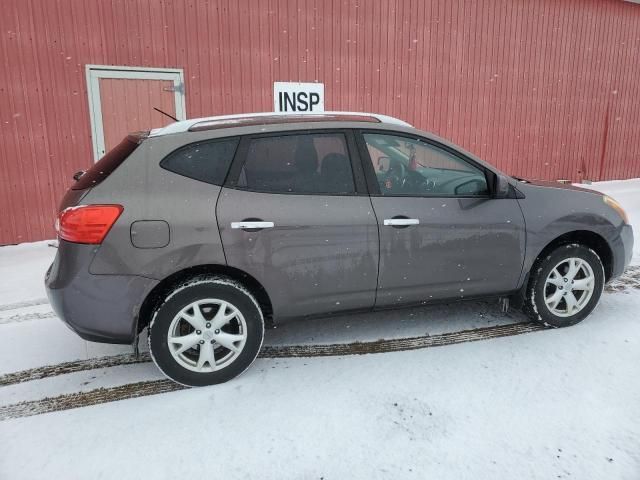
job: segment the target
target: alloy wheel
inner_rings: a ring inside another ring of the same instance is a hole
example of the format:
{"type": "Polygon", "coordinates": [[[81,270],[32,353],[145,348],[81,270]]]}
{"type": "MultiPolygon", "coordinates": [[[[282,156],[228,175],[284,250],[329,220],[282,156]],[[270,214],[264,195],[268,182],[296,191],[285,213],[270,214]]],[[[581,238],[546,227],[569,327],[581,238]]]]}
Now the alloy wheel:
{"type": "Polygon", "coordinates": [[[578,313],[587,305],[593,294],[595,286],[595,277],[592,268],[589,263],[580,258],[573,257],[562,260],[553,268],[547,277],[544,287],[545,304],[553,315],[561,317],[569,317],[578,313]]]}
{"type": "Polygon", "coordinates": [[[212,298],[195,301],[189,304],[176,314],[169,327],[167,337],[169,349],[175,361],[183,367],[198,373],[209,373],[224,368],[236,360],[243,350],[247,339],[247,327],[245,319],[237,307],[227,301],[212,298]]]}

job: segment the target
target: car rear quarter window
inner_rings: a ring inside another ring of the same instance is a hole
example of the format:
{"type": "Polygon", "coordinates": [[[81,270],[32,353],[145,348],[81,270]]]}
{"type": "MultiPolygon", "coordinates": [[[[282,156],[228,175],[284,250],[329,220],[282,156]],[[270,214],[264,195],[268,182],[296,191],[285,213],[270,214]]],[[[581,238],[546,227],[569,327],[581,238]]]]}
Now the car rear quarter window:
{"type": "Polygon", "coordinates": [[[274,193],[349,195],[355,193],[354,179],[345,136],[341,133],[315,133],[313,134],[294,134],[250,139],[245,162],[238,178],[237,187],[253,191],[274,193]]]}
{"type": "Polygon", "coordinates": [[[203,141],[187,145],[171,153],[161,161],[160,166],[165,169],[183,176],[215,185],[223,184],[238,145],[239,138],[225,138],[227,139],[203,141]]]}

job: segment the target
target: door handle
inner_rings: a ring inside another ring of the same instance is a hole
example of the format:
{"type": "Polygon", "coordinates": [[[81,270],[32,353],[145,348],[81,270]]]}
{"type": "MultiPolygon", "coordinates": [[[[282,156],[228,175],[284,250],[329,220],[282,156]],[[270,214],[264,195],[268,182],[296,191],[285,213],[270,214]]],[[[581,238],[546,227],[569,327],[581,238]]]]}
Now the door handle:
{"type": "Polygon", "coordinates": [[[409,218],[392,218],[390,219],[384,219],[384,225],[387,226],[402,227],[406,227],[412,225],[416,225],[420,224],[419,219],[409,218]]]}
{"type": "Polygon", "coordinates": [[[267,228],[272,228],[275,226],[274,222],[264,221],[242,221],[238,222],[231,222],[231,229],[244,229],[252,231],[255,231],[267,228]]]}

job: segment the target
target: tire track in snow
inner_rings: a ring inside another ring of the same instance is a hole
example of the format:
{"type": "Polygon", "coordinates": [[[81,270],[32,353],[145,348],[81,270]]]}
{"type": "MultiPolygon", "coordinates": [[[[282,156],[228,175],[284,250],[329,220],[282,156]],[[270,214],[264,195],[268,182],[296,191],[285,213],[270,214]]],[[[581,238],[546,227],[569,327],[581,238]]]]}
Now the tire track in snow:
{"type": "Polygon", "coordinates": [[[263,347],[259,357],[264,358],[319,357],[324,356],[338,356],[393,352],[419,349],[485,340],[489,339],[523,334],[547,329],[548,327],[532,322],[522,322],[513,324],[493,326],[429,336],[429,335],[397,339],[350,343],[346,344],[267,346],[263,347]]]}
{"type": "Polygon", "coordinates": [[[81,360],[66,362],[54,365],[34,368],[13,373],[5,374],[0,376],[0,387],[12,385],[30,381],[42,379],[60,375],[90,370],[104,368],[150,362],[151,360],[150,356],[146,351],[137,357],[132,354],[124,354],[81,360]]]}
{"type": "MultiPolygon", "coordinates": [[[[418,349],[484,340],[488,339],[522,334],[547,329],[534,321],[513,324],[494,326],[435,335],[431,336],[427,335],[407,338],[338,344],[267,346],[263,346],[258,358],[284,358],[307,357],[338,356],[378,353],[384,353],[418,349]]],[[[148,352],[143,352],[137,357],[132,354],[125,354],[66,362],[54,365],[34,368],[0,376],[0,387],[72,373],[96,369],[150,362],[151,358],[148,352]]]]}
{"type": "Polygon", "coordinates": [[[62,411],[77,408],[151,395],[166,393],[187,388],[168,380],[157,380],[153,381],[146,381],[107,388],[100,388],[86,392],[67,394],[34,401],[21,402],[0,407],[0,421],[25,417],[58,411],[62,411]]]}
{"type": "Polygon", "coordinates": [[[640,266],[630,266],[625,270],[621,276],[608,283],[605,287],[605,291],[611,293],[620,292],[631,289],[640,289],[640,266]]]}
{"type": "Polygon", "coordinates": [[[9,317],[0,318],[0,325],[4,324],[24,322],[26,321],[46,319],[49,318],[57,318],[56,313],[52,312],[37,312],[20,314],[16,314],[9,317]]]}
{"type": "MultiPolygon", "coordinates": [[[[429,336],[424,336],[390,340],[382,340],[344,344],[273,346],[266,346],[260,353],[259,358],[286,358],[339,356],[394,352],[465,343],[528,333],[547,329],[538,323],[525,322],[429,336]]],[[[153,380],[63,395],[37,400],[21,402],[0,407],[0,421],[83,407],[133,398],[170,392],[187,388],[168,380],[153,380]]],[[[146,352],[137,358],[133,355],[121,355],[82,361],[69,362],[53,366],[32,369],[5,375],[0,377],[0,385],[9,385],[73,372],[131,364],[150,362],[150,355],[146,352]]]]}
{"type": "Polygon", "coordinates": [[[0,305],[0,311],[16,310],[17,309],[34,306],[37,306],[50,303],[45,297],[41,299],[36,299],[28,301],[19,302],[11,304],[0,305]]]}
{"type": "Polygon", "coordinates": [[[48,300],[44,298],[37,299],[9,304],[0,305],[0,312],[8,312],[8,316],[0,318],[0,325],[12,323],[17,323],[27,321],[51,318],[56,318],[56,314],[51,310],[44,312],[12,313],[12,311],[49,304],[48,300]]]}

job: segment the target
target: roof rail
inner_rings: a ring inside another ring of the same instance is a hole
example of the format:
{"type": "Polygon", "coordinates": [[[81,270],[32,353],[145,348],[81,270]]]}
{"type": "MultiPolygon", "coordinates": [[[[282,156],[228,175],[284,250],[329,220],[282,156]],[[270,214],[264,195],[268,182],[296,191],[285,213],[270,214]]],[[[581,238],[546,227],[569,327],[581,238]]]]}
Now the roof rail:
{"type": "Polygon", "coordinates": [[[293,121],[304,121],[306,117],[309,121],[338,121],[342,117],[347,117],[342,121],[374,121],[402,126],[413,126],[408,123],[390,116],[372,113],[329,111],[325,112],[300,114],[293,113],[265,112],[229,115],[206,117],[179,121],[160,128],[151,130],[149,137],[163,136],[169,134],[208,129],[207,124],[214,128],[241,126],[249,124],[261,124],[260,118],[264,117],[265,123],[275,123],[273,120],[282,117],[283,122],[289,118],[293,121]]]}

